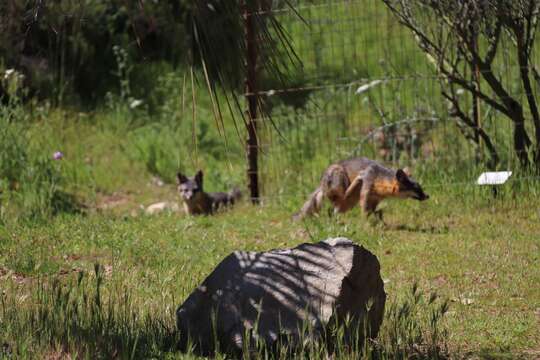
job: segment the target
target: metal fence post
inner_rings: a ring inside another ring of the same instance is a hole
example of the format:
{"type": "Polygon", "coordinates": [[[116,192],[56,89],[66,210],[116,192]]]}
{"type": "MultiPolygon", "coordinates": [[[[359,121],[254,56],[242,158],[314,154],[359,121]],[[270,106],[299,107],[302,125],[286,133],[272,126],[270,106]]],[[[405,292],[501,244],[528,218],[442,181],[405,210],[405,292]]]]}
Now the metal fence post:
{"type": "Polygon", "coordinates": [[[246,109],[247,125],[247,133],[248,137],[246,142],[248,167],[247,172],[251,201],[255,204],[259,203],[258,162],[258,157],[257,120],[257,60],[256,29],[253,19],[253,15],[250,11],[247,1],[252,1],[253,5],[251,9],[258,9],[258,0],[242,0],[241,3],[243,11],[245,34],[246,60],[245,95],[248,108],[246,109]]]}

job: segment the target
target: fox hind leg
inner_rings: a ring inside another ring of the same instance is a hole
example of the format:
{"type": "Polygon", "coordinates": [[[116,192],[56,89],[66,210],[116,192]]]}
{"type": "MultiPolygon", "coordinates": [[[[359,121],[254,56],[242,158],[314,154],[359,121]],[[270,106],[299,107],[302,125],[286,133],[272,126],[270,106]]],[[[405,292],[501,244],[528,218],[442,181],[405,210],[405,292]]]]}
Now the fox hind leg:
{"type": "Polygon", "coordinates": [[[343,213],[350,210],[358,204],[360,193],[362,187],[363,179],[362,175],[358,175],[350,184],[346,190],[342,199],[332,201],[334,207],[333,212],[334,214],[343,213]]]}

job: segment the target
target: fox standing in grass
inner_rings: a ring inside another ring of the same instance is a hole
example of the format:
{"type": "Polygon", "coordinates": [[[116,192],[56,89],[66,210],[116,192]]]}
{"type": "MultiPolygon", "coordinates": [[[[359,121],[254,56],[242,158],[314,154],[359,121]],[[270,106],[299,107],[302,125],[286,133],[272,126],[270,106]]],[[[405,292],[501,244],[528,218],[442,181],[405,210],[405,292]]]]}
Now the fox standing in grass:
{"type": "Polygon", "coordinates": [[[208,193],[203,191],[203,173],[201,169],[192,177],[187,177],[181,173],[177,173],[177,189],[184,203],[184,209],[188,215],[208,215],[212,214],[219,209],[233,204],[241,197],[241,193],[238,189],[234,189],[227,193],[223,192],[218,192],[208,193]]]}
{"type": "Polygon", "coordinates": [[[319,187],[314,191],[298,213],[293,218],[300,219],[318,213],[325,197],[329,199],[334,208],[334,213],[342,213],[352,209],[358,202],[368,217],[373,213],[382,221],[382,212],[377,210],[378,204],[386,198],[410,198],[422,201],[429,198],[418,183],[413,180],[407,170],[400,169],[394,170],[386,167],[375,161],[365,158],[351,158],[329,166],[323,174],[319,187]]]}

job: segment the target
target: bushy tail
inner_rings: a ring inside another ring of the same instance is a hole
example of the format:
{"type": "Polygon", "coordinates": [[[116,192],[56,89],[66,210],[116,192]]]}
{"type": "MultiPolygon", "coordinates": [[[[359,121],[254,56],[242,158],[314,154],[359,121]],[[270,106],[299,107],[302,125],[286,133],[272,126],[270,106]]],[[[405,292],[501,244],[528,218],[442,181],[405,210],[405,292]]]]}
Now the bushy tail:
{"type": "Polygon", "coordinates": [[[240,199],[241,199],[242,195],[242,193],[240,189],[236,187],[234,188],[228,192],[229,201],[232,205],[233,204],[240,199]]]}
{"type": "Polygon", "coordinates": [[[309,197],[303,206],[300,211],[293,215],[293,220],[300,220],[308,216],[314,215],[320,211],[324,195],[322,188],[318,187],[309,197]]]}

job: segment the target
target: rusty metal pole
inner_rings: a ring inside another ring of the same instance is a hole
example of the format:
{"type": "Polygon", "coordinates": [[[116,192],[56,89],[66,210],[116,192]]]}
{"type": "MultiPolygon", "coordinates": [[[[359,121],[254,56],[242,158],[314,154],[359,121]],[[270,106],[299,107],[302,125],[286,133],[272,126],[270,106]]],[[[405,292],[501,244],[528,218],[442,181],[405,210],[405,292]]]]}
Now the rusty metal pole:
{"type": "Polygon", "coordinates": [[[260,200],[259,195],[258,170],[258,153],[259,151],[257,135],[257,59],[256,28],[253,17],[249,7],[246,2],[251,1],[255,5],[251,7],[252,11],[258,10],[257,0],[241,0],[241,4],[244,18],[246,57],[245,95],[248,108],[246,109],[247,125],[247,133],[248,137],[246,141],[248,166],[247,173],[251,200],[253,204],[258,204],[260,200]]]}

